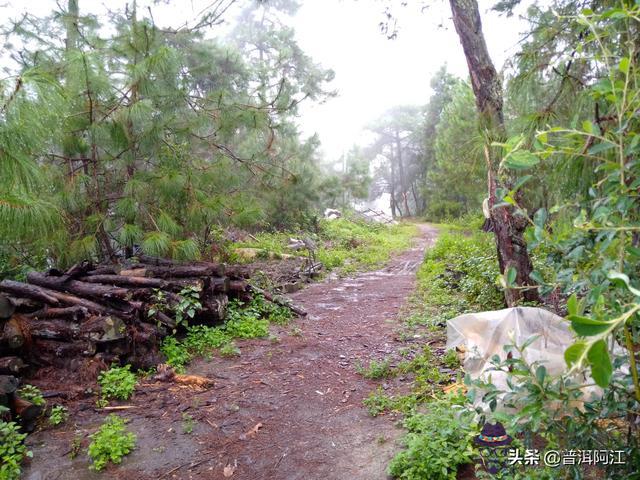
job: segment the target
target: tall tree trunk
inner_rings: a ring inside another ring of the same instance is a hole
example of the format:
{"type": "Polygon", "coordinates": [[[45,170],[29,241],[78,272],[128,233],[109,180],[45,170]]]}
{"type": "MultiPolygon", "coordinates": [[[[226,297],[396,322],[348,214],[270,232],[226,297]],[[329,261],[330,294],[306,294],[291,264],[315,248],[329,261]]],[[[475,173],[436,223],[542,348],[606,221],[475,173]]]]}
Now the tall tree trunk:
{"type": "Polygon", "coordinates": [[[393,148],[391,146],[391,153],[389,158],[390,162],[391,177],[390,180],[390,206],[392,214],[392,218],[396,219],[396,209],[397,207],[395,195],[395,185],[396,181],[395,176],[395,165],[393,152],[393,148]]]}
{"type": "Polygon", "coordinates": [[[404,166],[402,156],[402,149],[400,135],[398,130],[396,128],[395,136],[397,155],[399,179],[400,195],[402,196],[405,209],[405,213],[401,216],[410,216],[409,208],[407,203],[406,190],[405,186],[406,182],[406,178],[404,170],[404,166]]]}
{"type": "MultiPolygon", "coordinates": [[[[503,114],[503,99],[501,82],[489,55],[483,33],[477,0],[450,0],[453,21],[465,54],[478,110],[480,125],[485,143],[485,156],[488,174],[488,193],[491,216],[494,222],[499,264],[502,273],[511,268],[517,269],[516,286],[534,285],[529,276],[532,270],[532,266],[523,236],[523,232],[527,225],[525,219],[514,216],[511,207],[503,207],[493,208],[496,203],[496,190],[502,183],[505,187],[511,183],[509,178],[503,179],[498,178],[498,170],[501,159],[501,148],[492,146],[493,142],[504,142],[506,135],[503,114]]],[[[522,290],[516,289],[507,289],[504,294],[508,306],[513,306],[522,298],[531,301],[538,300],[538,293],[536,288],[522,290]]]]}

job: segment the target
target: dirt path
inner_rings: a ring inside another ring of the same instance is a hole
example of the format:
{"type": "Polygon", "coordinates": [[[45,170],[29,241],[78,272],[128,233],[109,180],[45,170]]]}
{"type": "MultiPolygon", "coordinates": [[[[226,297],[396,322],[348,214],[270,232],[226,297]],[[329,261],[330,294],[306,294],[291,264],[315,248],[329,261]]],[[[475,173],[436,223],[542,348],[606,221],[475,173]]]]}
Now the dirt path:
{"type": "Polygon", "coordinates": [[[224,467],[234,480],[286,479],[324,480],[341,479],[366,480],[386,479],[386,465],[397,449],[396,441],[401,432],[391,420],[370,417],[361,402],[379,383],[367,380],[356,372],[355,366],[396,350],[394,334],[398,326],[396,316],[415,286],[415,271],[421,262],[425,248],[433,242],[437,233],[433,227],[420,225],[421,234],[413,248],[394,258],[386,268],[345,279],[327,279],[290,296],[309,311],[308,317],[298,320],[292,326],[274,328],[272,338],[241,342],[241,357],[194,362],[188,372],[213,378],[214,388],[203,390],[160,384],[141,385],[129,407],[116,413],[130,419],[129,427],[138,434],[137,449],[119,466],[98,474],[89,471],[86,455],[87,435],[97,427],[103,416],[93,410],[94,396],[79,404],[73,413],[74,425],[37,433],[28,438],[35,457],[23,477],[32,480],[115,478],[122,479],[224,479],[224,467]],[[70,453],[74,437],[83,444],[83,451],[72,461],[70,453]],[[194,420],[193,433],[183,433],[191,416],[194,420]]]}

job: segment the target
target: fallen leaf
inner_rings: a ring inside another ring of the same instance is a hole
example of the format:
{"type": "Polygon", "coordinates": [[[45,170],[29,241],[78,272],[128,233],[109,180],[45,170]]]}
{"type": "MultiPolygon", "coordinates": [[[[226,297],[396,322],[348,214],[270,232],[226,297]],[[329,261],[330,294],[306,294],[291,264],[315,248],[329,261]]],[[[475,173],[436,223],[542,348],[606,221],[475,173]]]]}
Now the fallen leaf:
{"type": "Polygon", "coordinates": [[[239,439],[244,440],[246,439],[246,438],[255,436],[260,429],[263,428],[263,424],[260,422],[255,425],[255,426],[245,433],[240,435],[239,439]]]}
{"type": "Polygon", "coordinates": [[[452,392],[465,394],[467,390],[466,386],[462,383],[454,383],[449,385],[448,385],[443,388],[443,392],[447,393],[452,392]]]}
{"type": "Polygon", "coordinates": [[[237,467],[237,463],[236,462],[233,466],[229,464],[223,468],[223,476],[227,478],[231,477],[234,474],[237,467]]]}

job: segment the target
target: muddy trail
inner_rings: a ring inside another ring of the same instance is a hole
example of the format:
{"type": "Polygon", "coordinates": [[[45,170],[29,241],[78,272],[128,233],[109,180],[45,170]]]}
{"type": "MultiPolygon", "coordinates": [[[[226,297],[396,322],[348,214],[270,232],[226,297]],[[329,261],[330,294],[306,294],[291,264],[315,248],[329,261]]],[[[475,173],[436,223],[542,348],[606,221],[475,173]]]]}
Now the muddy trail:
{"type": "Polygon", "coordinates": [[[363,378],[356,370],[358,365],[391,353],[400,346],[397,334],[400,323],[397,316],[415,286],[415,273],[422,260],[424,251],[435,239],[437,232],[432,226],[420,225],[420,237],[416,238],[412,248],[394,257],[385,268],[342,279],[330,277],[290,296],[310,314],[283,327],[273,326],[271,338],[238,342],[242,352],[239,357],[194,361],[187,372],[214,380],[214,387],[204,388],[166,383],[139,383],[133,398],[127,402],[113,403],[115,413],[130,420],[127,428],[137,434],[137,448],[118,466],[110,466],[100,473],[90,471],[86,449],[90,436],[104,419],[106,412],[95,410],[95,396],[87,391],[84,399],[70,404],[71,418],[65,425],[33,434],[27,439],[34,456],[22,477],[33,480],[131,479],[231,479],[238,480],[280,479],[360,479],[365,480],[386,479],[386,465],[399,448],[397,441],[402,432],[389,417],[370,417],[361,401],[381,383],[363,378]]]}

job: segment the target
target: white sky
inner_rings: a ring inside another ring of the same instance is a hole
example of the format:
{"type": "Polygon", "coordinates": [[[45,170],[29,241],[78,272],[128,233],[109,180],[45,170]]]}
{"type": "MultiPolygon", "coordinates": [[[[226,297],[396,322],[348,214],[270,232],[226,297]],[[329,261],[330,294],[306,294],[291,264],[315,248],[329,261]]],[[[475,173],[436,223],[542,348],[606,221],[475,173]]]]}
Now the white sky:
{"type": "MultiPolygon", "coordinates": [[[[431,0],[430,7],[421,14],[418,7],[394,8],[394,14],[398,17],[399,33],[397,40],[388,40],[379,30],[385,3],[372,0],[302,0],[302,6],[291,22],[296,31],[298,41],[305,51],[325,67],[333,69],[337,75],[332,86],[340,95],[323,104],[303,104],[299,121],[304,135],[319,134],[326,160],[335,160],[355,143],[367,142],[362,128],[395,104],[425,104],[431,94],[429,83],[431,76],[446,62],[451,73],[467,78],[467,69],[462,50],[451,22],[448,2],[444,0],[431,0]]],[[[500,17],[489,10],[494,0],[479,0],[489,50],[496,65],[500,69],[507,56],[514,52],[523,24],[516,16],[510,18],[500,17]]],[[[174,0],[169,6],[161,4],[153,8],[155,20],[158,24],[176,26],[188,19],[193,19],[211,0],[174,0]]],[[[10,0],[0,6],[0,18],[15,17],[25,10],[37,15],[46,15],[57,8],[55,0],[10,0]]],[[[126,0],[79,0],[81,13],[100,13],[105,11],[105,3],[113,7],[125,5],[126,0]]],[[[140,10],[151,1],[139,0],[140,10]]],[[[66,0],[60,0],[61,5],[66,5],[66,0]]],[[[422,4],[419,0],[408,3],[422,4]]]]}
{"type": "MultiPolygon", "coordinates": [[[[379,23],[383,18],[383,3],[367,0],[306,0],[294,19],[298,42],[313,58],[336,72],[335,87],[339,92],[339,97],[329,100],[325,105],[307,105],[302,109],[301,124],[304,133],[318,132],[328,161],[337,158],[354,143],[367,141],[362,128],[394,105],[407,104],[425,104],[431,95],[430,78],[446,62],[451,73],[467,79],[468,72],[464,55],[451,20],[448,1],[432,0],[432,7],[421,13],[416,7],[395,8],[394,13],[398,17],[399,33],[397,40],[389,40],[379,31],[379,23]]],[[[513,53],[524,25],[516,16],[507,18],[488,11],[495,1],[479,0],[488,47],[497,69],[501,68],[507,56],[513,53]]]]}

